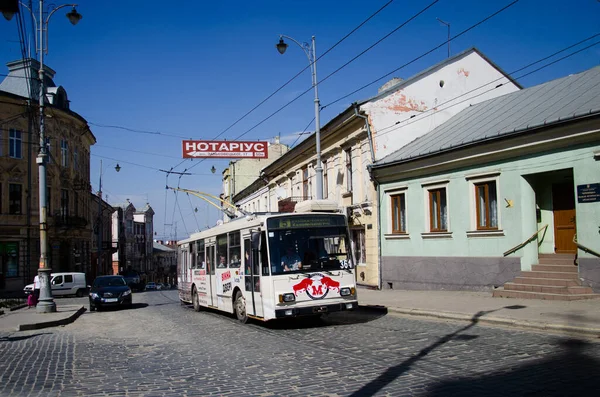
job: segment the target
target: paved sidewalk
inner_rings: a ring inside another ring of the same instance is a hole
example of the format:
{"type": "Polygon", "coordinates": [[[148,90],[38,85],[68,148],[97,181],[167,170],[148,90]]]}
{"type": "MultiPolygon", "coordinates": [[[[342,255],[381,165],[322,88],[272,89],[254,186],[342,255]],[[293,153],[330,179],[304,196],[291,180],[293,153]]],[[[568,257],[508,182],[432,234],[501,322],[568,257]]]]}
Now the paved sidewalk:
{"type": "Polygon", "coordinates": [[[37,313],[35,307],[29,308],[26,306],[16,310],[10,311],[4,308],[4,314],[0,316],[0,332],[33,330],[69,324],[76,320],[86,309],[83,305],[57,305],[57,311],[53,313],[37,313]]]}
{"type": "Polygon", "coordinates": [[[573,301],[537,300],[502,298],[493,298],[491,292],[438,291],[376,290],[358,288],[358,304],[366,306],[385,306],[389,312],[405,315],[464,321],[476,321],[484,324],[524,328],[532,330],[556,332],[595,337],[600,337],[600,299],[573,301]]]}

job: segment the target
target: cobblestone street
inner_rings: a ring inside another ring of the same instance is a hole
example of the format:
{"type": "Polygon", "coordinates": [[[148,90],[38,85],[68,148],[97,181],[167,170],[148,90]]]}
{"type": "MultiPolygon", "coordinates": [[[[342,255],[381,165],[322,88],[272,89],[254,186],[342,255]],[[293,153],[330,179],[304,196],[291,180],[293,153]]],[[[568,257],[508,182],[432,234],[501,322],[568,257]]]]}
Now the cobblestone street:
{"type": "MultiPolygon", "coordinates": [[[[476,324],[421,321],[388,315],[384,312],[363,310],[350,314],[336,314],[320,322],[297,321],[271,324],[239,324],[229,316],[214,312],[195,313],[190,307],[180,306],[175,290],[139,293],[134,295],[134,309],[128,310],[86,313],[71,325],[35,331],[0,334],[0,396],[209,396],[292,396],[513,395],[596,395],[600,378],[600,342],[496,328],[486,328],[476,324]]],[[[77,299],[58,299],[57,304],[85,303],[85,298],[77,299]]]]}

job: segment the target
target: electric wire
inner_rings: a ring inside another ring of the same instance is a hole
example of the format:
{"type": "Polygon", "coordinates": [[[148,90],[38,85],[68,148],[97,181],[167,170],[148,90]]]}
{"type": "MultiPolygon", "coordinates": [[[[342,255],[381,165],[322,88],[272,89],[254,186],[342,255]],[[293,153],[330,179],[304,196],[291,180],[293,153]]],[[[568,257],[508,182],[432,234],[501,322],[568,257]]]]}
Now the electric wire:
{"type": "MultiPolygon", "coordinates": [[[[577,46],[598,36],[600,36],[600,33],[597,33],[569,46],[559,50],[543,58],[539,59],[524,66],[507,74],[509,76],[514,80],[513,75],[529,68],[534,65],[549,59],[559,54],[577,46]]],[[[502,76],[489,82],[475,88],[462,94],[452,98],[440,104],[436,105],[438,109],[442,106],[462,97],[478,90],[486,86],[506,78],[506,76],[502,76]]],[[[403,120],[395,122],[394,124],[382,128],[378,130],[378,134],[389,129],[403,122],[413,118],[412,116],[403,120]]],[[[435,110],[432,108],[422,112],[421,115],[435,110]]],[[[582,51],[578,51],[569,55],[571,56],[582,51]]],[[[502,84],[495,87],[493,88],[499,88],[502,84]]],[[[526,76],[520,76],[519,79],[520,79],[526,76]]],[[[582,50],[588,49],[587,47],[582,50]]]]}
{"type": "Polygon", "coordinates": [[[196,211],[193,206],[191,200],[189,193],[186,193],[190,204],[191,209],[192,207],[192,212],[194,216],[195,221],[197,228],[197,230],[200,230],[200,228],[196,214],[196,211]]]}
{"type": "MultiPolygon", "coordinates": [[[[383,136],[399,129],[410,125],[414,123],[425,119],[434,115],[436,113],[430,113],[422,117],[417,116],[413,118],[410,117],[386,127],[378,132],[378,136],[383,136]],[[403,125],[397,125],[405,122],[403,125]]],[[[517,81],[568,58],[599,44],[600,44],[600,41],[598,41],[546,64],[539,67],[518,77],[512,77],[513,80],[517,81]]],[[[452,107],[473,99],[504,86],[501,84],[490,89],[445,107],[441,110],[446,110],[452,107]]],[[[443,103],[442,105],[452,102],[456,99],[486,86],[498,80],[498,79],[478,87],[477,88],[443,103]]],[[[531,66],[540,62],[539,60],[524,67],[512,73],[517,73],[531,66]]],[[[565,50],[561,50],[543,59],[546,60],[565,50]]],[[[585,40],[586,41],[599,35],[597,34],[585,40]]],[[[580,42],[567,48],[571,48],[583,42],[580,42]]],[[[424,135],[422,138],[425,139],[424,135]]]]}
{"type": "Polygon", "coordinates": [[[445,45],[487,21],[519,2],[519,0],[515,0],[485,18],[472,25],[454,36],[408,62],[384,75],[335,100],[323,106],[322,108],[326,108],[376,83],[422,58],[426,56],[445,45]]]}
{"type": "MultiPolygon", "coordinates": [[[[222,131],[213,138],[213,140],[219,137],[236,125],[261,106],[276,94],[288,85],[305,71],[311,67],[315,63],[335,48],[363,26],[374,17],[391,4],[395,0],[390,0],[357,26],[339,40],[322,54],[302,69],[295,75],[269,95],[247,112],[222,131]]],[[[175,166],[173,168],[175,169],[189,159],[185,159],[175,166]]],[[[199,162],[205,161],[203,159],[199,162]]]]}
{"type": "MultiPolygon", "coordinates": [[[[358,89],[335,100],[320,108],[321,110],[348,97],[349,96],[385,78],[399,70],[413,63],[436,50],[451,41],[463,35],[478,26],[479,26],[512,6],[521,0],[515,0],[467,28],[456,35],[431,49],[418,57],[386,74],[383,76],[363,86],[358,89]]],[[[238,136],[235,140],[239,139],[253,130],[293,103],[308,92],[314,88],[310,87],[266,117],[256,124],[238,136]]],[[[191,169],[198,165],[201,161],[188,168],[191,169]]],[[[317,85],[321,84],[317,81],[317,85]]]]}

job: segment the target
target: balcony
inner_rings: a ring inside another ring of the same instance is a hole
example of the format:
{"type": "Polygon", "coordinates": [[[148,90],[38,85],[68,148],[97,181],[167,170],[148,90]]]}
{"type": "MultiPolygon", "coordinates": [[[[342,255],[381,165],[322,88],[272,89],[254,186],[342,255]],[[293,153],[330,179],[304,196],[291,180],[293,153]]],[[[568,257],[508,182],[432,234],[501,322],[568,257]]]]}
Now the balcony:
{"type": "Polygon", "coordinates": [[[312,197],[308,196],[292,196],[278,201],[278,212],[294,212],[295,207],[297,203],[308,200],[312,200],[312,197]]]}
{"type": "Polygon", "coordinates": [[[88,220],[82,217],[76,216],[65,216],[58,214],[51,218],[52,220],[51,226],[59,228],[85,228],[88,224],[88,220]]]}

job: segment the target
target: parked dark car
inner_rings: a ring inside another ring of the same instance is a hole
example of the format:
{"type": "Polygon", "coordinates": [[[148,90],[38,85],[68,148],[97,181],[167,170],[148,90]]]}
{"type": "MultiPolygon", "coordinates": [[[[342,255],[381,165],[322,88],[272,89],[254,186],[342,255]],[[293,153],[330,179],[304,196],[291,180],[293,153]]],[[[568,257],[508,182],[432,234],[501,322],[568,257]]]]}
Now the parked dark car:
{"type": "Polygon", "coordinates": [[[140,274],[134,270],[125,270],[119,274],[124,277],[128,286],[129,286],[132,291],[143,291],[145,286],[145,285],[141,279],[140,274]]]}
{"type": "Polygon", "coordinates": [[[132,295],[131,290],[122,276],[113,275],[111,276],[100,276],[95,279],[92,285],[89,295],[89,299],[90,311],[100,310],[106,307],[122,307],[131,308],[132,304],[132,295]]]}

